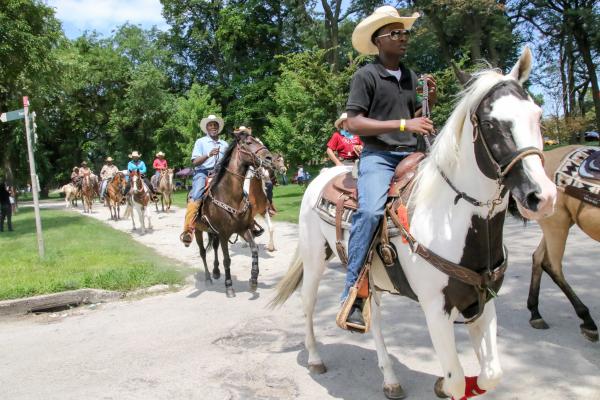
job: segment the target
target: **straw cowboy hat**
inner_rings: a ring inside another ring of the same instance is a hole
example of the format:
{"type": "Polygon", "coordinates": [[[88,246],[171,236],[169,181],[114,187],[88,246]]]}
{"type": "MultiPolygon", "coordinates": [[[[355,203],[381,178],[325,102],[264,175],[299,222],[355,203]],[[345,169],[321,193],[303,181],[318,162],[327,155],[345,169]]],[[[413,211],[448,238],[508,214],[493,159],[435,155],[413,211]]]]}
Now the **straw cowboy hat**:
{"type": "Polygon", "coordinates": [[[238,129],[234,130],[234,134],[235,133],[247,132],[248,134],[252,134],[252,129],[250,127],[240,126],[238,129]]]}
{"type": "Polygon", "coordinates": [[[88,165],[86,161],[82,161],[84,162],[81,162],[81,166],[87,166],[88,165]]]}
{"type": "Polygon", "coordinates": [[[200,127],[203,132],[207,134],[207,124],[210,122],[216,122],[218,125],[218,130],[219,134],[223,129],[224,125],[224,123],[223,119],[217,116],[211,114],[207,117],[202,119],[200,123],[200,127]]]}
{"type": "Polygon", "coordinates": [[[343,121],[347,120],[348,116],[346,112],[345,112],[341,114],[339,118],[335,121],[334,125],[337,129],[341,129],[340,126],[343,121]]]}
{"type": "Polygon", "coordinates": [[[109,156],[110,157],[107,157],[105,161],[108,162],[112,162],[113,160],[113,158],[109,156]]]}
{"type": "Polygon", "coordinates": [[[404,24],[404,29],[409,30],[411,29],[415,21],[419,18],[420,14],[416,12],[409,17],[401,17],[396,8],[389,6],[383,6],[376,9],[373,13],[358,24],[355,29],[352,35],[352,43],[354,48],[360,53],[368,55],[378,55],[378,47],[372,42],[372,37],[375,32],[382,27],[389,24],[398,22],[404,24]]]}
{"type": "Polygon", "coordinates": [[[157,154],[156,152],[156,157],[160,157],[160,156],[164,157],[165,155],[165,153],[161,151],[160,150],[157,154]]]}
{"type": "Polygon", "coordinates": [[[141,157],[141,154],[136,151],[133,151],[132,153],[127,156],[130,158],[137,157],[141,157]]]}

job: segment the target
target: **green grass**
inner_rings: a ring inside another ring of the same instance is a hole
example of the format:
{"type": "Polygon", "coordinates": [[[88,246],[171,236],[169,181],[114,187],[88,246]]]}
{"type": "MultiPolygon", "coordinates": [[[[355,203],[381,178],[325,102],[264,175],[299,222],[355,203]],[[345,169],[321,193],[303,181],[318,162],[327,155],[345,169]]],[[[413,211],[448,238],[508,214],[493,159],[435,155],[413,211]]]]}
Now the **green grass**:
{"type": "Polygon", "coordinates": [[[70,212],[51,210],[42,210],[42,218],[46,255],[40,262],[38,256],[33,208],[21,208],[13,219],[14,232],[4,232],[0,234],[0,299],[9,299],[83,288],[94,288],[123,291],[146,287],[157,284],[174,284],[181,283],[188,272],[186,268],[169,259],[160,256],[152,250],[134,241],[128,234],[113,229],[99,221],[70,212]]]}

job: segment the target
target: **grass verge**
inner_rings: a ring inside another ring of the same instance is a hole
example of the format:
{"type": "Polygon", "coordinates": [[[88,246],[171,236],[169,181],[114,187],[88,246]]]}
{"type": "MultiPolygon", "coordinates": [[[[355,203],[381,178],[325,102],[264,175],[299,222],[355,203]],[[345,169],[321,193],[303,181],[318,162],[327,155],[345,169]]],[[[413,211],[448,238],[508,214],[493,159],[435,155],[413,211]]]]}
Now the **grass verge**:
{"type": "Polygon", "coordinates": [[[187,269],[174,261],[161,256],[130,238],[126,233],[115,230],[99,221],[69,212],[53,210],[42,210],[42,222],[46,254],[44,260],[39,260],[38,256],[33,208],[21,208],[13,218],[14,232],[4,232],[0,234],[0,300],[17,298],[83,288],[93,288],[122,291],[126,291],[158,284],[175,284],[183,282],[187,269]]]}

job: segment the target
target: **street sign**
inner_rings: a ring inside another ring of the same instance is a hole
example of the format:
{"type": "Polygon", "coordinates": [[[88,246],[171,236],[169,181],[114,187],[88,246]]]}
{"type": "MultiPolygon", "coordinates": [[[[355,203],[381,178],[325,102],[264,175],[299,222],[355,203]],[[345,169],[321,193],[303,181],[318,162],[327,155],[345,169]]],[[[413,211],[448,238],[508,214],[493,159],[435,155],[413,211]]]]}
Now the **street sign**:
{"type": "Polygon", "coordinates": [[[15,110],[0,114],[0,121],[5,122],[6,122],[19,119],[23,119],[25,114],[24,109],[19,109],[21,110],[15,110]]]}

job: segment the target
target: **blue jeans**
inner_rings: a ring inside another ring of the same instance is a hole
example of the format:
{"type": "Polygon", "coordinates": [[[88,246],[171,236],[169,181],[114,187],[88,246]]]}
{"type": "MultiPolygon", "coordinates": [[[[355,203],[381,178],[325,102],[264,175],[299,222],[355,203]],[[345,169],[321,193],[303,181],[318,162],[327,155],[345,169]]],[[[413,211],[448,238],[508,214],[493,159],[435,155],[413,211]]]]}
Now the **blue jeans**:
{"type": "Polygon", "coordinates": [[[355,283],[362,268],[373,236],[379,224],[385,208],[389,186],[394,174],[395,169],[399,162],[410,153],[403,152],[375,151],[365,149],[361,152],[358,174],[358,209],[353,216],[348,246],[348,262],[345,287],[341,297],[342,302],[347,297],[349,290],[355,283]]]}
{"type": "Polygon", "coordinates": [[[101,184],[101,191],[100,198],[101,200],[105,198],[104,197],[106,193],[107,188],[109,180],[110,179],[105,179],[107,180],[103,180],[101,184]]]}
{"type": "Polygon", "coordinates": [[[203,198],[205,189],[206,181],[210,172],[212,172],[212,169],[197,169],[193,178],[192,187],[190,194],[191,200],[195,201],[199,200],[203,198]]]}

